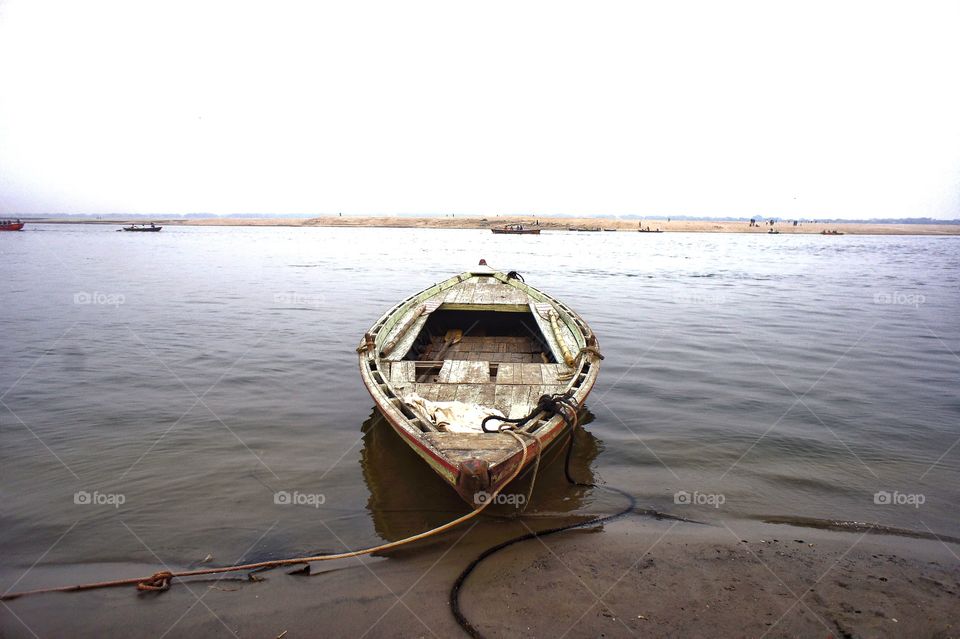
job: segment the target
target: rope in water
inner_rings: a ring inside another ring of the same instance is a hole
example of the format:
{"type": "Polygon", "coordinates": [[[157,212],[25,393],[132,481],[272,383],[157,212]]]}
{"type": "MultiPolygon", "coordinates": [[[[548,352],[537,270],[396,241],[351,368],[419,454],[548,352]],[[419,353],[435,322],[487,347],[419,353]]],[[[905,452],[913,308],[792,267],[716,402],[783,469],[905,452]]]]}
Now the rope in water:
{"type": "MultiPolygon", "coordinates": [[[[510,434],[521,444],[522,456],[520,462],[508,479],[474,510],[467,514],[431,530],[400,540],[365,549],[335,554],[300,557],[229,566],[175,572],[169,571],[159,571],[148,577],[140,577],[38,589],[11,593],[0,595],[0,601],[6,601],[29,595],[57,592],[74,592],[131,585],[135,585],[139,591],[164,591],[169,589],[173,579],[204,575],[274,568],[280,566],[302,564],[356,557],[392,549],[439,534],[457,526],[477,516],[492,503],[496,501],[496,497],[515,479],[525,467],[528,456],[528,444],[511,430],[504,430],[510,434]]],[[[538,447],[537,458],[539,463],[540,452],[538,447]]]]}

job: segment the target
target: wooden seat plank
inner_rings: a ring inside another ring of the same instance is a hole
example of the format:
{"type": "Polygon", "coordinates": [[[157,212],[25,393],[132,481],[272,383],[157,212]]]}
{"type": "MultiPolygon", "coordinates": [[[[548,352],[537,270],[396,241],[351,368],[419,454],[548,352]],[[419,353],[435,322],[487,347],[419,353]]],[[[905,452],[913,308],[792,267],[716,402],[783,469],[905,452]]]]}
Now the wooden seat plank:
{"type": "Polygon", "coordinates": [[[489,362],[485,361],[451,360],[446,360],[442,366],[438,378],[438,382],[451,384],[468,383],[478,384],[490,382],[489,362]]]}

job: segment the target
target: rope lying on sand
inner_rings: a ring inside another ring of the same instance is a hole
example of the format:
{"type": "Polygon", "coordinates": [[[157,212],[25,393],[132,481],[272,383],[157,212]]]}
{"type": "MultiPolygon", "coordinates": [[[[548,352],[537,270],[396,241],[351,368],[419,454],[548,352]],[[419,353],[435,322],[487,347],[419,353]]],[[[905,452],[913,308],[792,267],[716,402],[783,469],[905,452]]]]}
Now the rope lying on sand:
{"type": "MultiPolygon", "coordinates": [[[[561,409],[560,413],[570,427],[564,466],[565,477],[570,484],[581,487],[600,488],[614,492],[627,498],[628,506],[614,514],[594,517],[585,521],[528,533],[509,539],[484,551],[469,564],[458,576],[451,588],[449,598],[450,609],[458,624],[468,634],[475,639],[483,639],[483,635],[466,617],[460,608],[460,595],[466,580],[485,559],[510,546],[531,539],[544,537],[569,530],[591,526],[613,520],[628,514],[636,508],[635,498],[628,493],[617,488],[581,482],[574,479],[569,471],[574,445],[574,438],[579,422],[576,410],[572,410],[572,416],[567,416],[561,409]]],[[[561,402],[567,406],[573,408],[569,403],[561,402]]],[[[558,403],[556,395],[553,400],[558,403]]],[[[544,396],[541,400],[550,398],[544,396]]]]}
{"type": "MultiPolygon", "coordinates": [[[[16,592],[0,596],[0,601],[6,601],[29,595],[57,592],[73,592],[122,586],[135,585],[138,591],[159,592],[168,590],[175,579],[203,575],[268,569],[287,565],[306,564],[355,557],[392,549],[442,533],[479,515],[524,469],[528,456],[528,445],[517,431],[538,412],[545,410],[561,416],[570,428],[564,463],[564,471],[567,481],[574,486],[606,489],[623,496],[629,501],[628,506],[614,514],[594,517],[582,522],[532,532],[509,539],[484,551],[461,572],[452,586],[449,597],[451,612],[462,629],[475,639],[482,639],[482,634],[465,616],[460,607],[460,596],[467,579],[481,562],[507,547],[531,539],[544,537],[572,529],[588,527],[616,519],[634,511],[636,503],[632,495],[617,488],[576,481],[570,472],[575,433],[579,425],[578,404],[568,395],[542,396],[535,411],[524,418],[509,420],[496,419],[503,422],[498,430],[512,436],[522,447],[522,456],[520,462],[509,478],[481,504],[471,512],[434,529],[400,540],[365,549],[343,553],[292,558],[238,565],[176,572],[160,571],[150,576],[89,583],[16,592]]],[[[540,461],[541,451],[537,448],[537,459],[526,504],[532,491],[540,461]]],[[[529,437],[533,435],[518,431],[529,437]]]]}
{"type": "Polygon", "coordinates": [[[523,439],[510,431],[521,445],[522,455],[520,462],[510,477],[481,504],[471,512],[431,530],[400,540],[361,550],[335,554],[300,557],[229,566],[175,572],[167,571],[159,571],[148,577],[139,577],[55,587],[10,593],[0,596],[0,601],[7,601],[29,595],[57,592],[73,592],[132,585],[140,591],[164,591],[169,589],[174,579],[204,575],[265,569],[283,566],[350,558],[389,550],[439,534],[457,526],[477,516],[491,504],[495,502],[497,496],[523,471],[528,455],[528,445],[523,439]]]}

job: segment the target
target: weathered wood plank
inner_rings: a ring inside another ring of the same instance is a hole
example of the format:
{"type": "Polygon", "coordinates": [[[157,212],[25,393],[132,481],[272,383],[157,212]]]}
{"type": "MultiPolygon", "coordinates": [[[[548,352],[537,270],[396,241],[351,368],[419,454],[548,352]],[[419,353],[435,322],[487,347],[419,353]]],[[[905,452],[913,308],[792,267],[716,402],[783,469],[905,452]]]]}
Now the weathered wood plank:
{"type": "Polygon", "coordinates": [[[511,450],[519,446],[514,438],[506,434],[462,433],[437,432],[425,434],[423,438],[440,450],[469,450],[482,451],[511,450]]]}
{"type": "Polygon", "coordinates": [[[438,395],[441,385],[433,383],[417,383],[415,386],[415,390],[418,395],[429,401],[438,401],[438,395]]]}
{"type": "Polygon", "coordinates": [[[454,401],[456,401],[468,404],[479,404],[480,386],[479,384],[458,384],[456,390],[454,401]]]}
{"type": "MultiPolygon", "coordinates": [[[[533,405],[530,400],[531,387],[520,385],[515,385],[501,386],[496,386],[495,403],[495,407],[509,417],[514,418],[522,417],[528,414],[533,405]]],[[[537,392],[536,397],[539,398],[539,387],[535,387],[537,392]]]]}
{"type": "Polygon", "coordinates": [[[436,401],[455,401],[456,394],[458,386],[457,384],[438,384],[439,388],[436,401]]]}
{"type": "Polygon", "coordinates": [[[527,385],[540,385],[543,383],[542,366],[541,364],[531,363],[520,363],[521,375],[521,383],[527,385]]]}
{"type": "Polygon", "coordinates": [[[397,361],[391,363],[390,374],[390,380],[392,384],[397,385],[415,381],[415,366],[416,362],[412,361],[397,361]]]}
{"type": "Polygon", "coordinates": [[[520,384],[520,372],[516,364],[510,363],[500,363],[498,366],[496,381],[497,385],[506,384],[520,384]]]}
{"type": "Polygon", "coordinates": [[[561,383],[559,379],[559,374],[565,370],[565,366],[554,363],[546,364],[541,366],[542,382],[545,385],[557,385],[561,383]]]}
{"type": "Polygon", "coordinates": [[[446,360],[443,365],[438,377],[438,382],[451,384],[468,383],[478,384],[490,382],[489,365],[488,361],[446,360]]]}

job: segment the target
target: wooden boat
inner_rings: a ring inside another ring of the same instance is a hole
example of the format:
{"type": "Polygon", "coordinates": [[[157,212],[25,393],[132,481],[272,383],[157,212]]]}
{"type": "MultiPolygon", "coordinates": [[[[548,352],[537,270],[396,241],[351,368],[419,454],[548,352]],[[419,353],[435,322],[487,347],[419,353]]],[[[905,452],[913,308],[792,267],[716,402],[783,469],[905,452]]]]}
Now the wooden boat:
{"type": "Polygon", "coordinates": [[[156,226],[152,224],[149,226],[134,225],[122,228],[123,231],[132,232],[158,232],[164,227],[160,226],[156,226]]]}
{"type": "Polygon", "coordinates": [[[495,234],[540,234],[540,228],[533,229],[529,229],[520,224],[507,224],[502,227],[496,228],[492,228],[491,231],[495,234]]]}
{"type": "MultiPolygon", "coordinates": [[[[559,413],[536,410],[541,396],[565,393],[580,407],[598,378],[600,354],[597,339],[581,317],[562,303],[523,282],[519,274],[493,271],[482,260],[479,268],[451,277],[403,300],[378,319],[358,347],[361,376],[376,405],[403,440],[468,503],[478,506],[478,500],[502,487],[522,463],[523,448],[515,436],[500,432],[483,432],[482,419],[496,410],[509,419],[531,417],[517,432],[528,448],[524,466],[534,463],[538,455],[558,439],[570,427],[559,413]],[[463,413],[444,421],[437,407],[463,413]]],[[[487,430],[498,428],[503,422],[497,420],[487,423],[487,430]]]]}
{"type": "Polygon", "coordinates": [[[23,229],[25,223],[17,222],[8,222],[10,223],[0,224],[0,231],[19,231],[23,229]]]}

